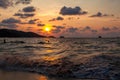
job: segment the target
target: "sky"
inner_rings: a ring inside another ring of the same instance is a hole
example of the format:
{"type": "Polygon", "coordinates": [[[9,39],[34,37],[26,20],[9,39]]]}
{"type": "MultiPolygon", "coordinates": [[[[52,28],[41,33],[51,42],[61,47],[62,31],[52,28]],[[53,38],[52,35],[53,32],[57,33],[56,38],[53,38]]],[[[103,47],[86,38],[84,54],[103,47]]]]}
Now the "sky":
{"type": "Polygon", "coordinates": [[[58,36],[73,37],[95,37],[99,36],[108,37],[120,37],[120,0],[0,0],[0,28],[4,28],[11,29],[20,30],[28,32],[34,32],[41,35],[53,36],[60,37],[58,36]],[[47,27],[47,31],[46,29],[47,27]]]}

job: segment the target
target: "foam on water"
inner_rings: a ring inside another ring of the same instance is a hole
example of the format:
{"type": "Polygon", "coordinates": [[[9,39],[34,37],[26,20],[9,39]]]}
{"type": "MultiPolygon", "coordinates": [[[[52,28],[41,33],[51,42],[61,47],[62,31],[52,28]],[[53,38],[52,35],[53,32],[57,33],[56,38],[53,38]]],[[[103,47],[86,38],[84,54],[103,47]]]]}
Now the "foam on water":
{"type": "Polygon", "coordinates": [[[3,69],[15,70],[26,71],[35,72],[46,75],[50,76],[61,77],[66,77],[83,78],[102,79],[114,79],[116,80],[120,78],[119,76],[120,74],[120,47],[119,42],[120,44],[120,39],[115,38],[113,39],[58,39],[44,38],[38,39],[40,38],[32,38],[26,39],[18,38],[16,39],[7,39],[7,43],[3,44],[2,41],[2,39],[0,39],[0,67],[3,69]],[[18,43],[22,41],[24,41],[24,43],[18,43]],[[12,40],[12,44],[11,42],[12,40]]]}

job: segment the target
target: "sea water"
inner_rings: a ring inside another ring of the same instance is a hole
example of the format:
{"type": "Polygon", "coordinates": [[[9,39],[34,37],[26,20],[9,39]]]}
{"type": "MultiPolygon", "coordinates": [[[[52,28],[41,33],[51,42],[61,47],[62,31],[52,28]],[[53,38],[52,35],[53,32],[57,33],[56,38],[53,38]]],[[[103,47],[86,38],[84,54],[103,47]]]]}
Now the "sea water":
{"type": "Polygon", "coordinates": [[[106,38],[102,39],[96,38],[66,38],[68,39],[63,38],[59,39],[59,38],[0,38],[0,63],[1,65],[5,64],[7,69],[8,70],[1,68],[0,73],[0,80],[66,80],[66,78],[69,80],[80,80],[84,79],[88,80],[92,80],[100,78],[104,79],[108,78],[109,79],[115,78],[113,79],[119,79],[115,77],[117,73],[118,76],[120,73],[120,64],[119,66],[120,58],[120,38],[106,38]],[[6,40],[6,43],[4,43],[4,39],[6,40]],[[53,77],[51,79],[50,75],[51,76],[53,77]]]}

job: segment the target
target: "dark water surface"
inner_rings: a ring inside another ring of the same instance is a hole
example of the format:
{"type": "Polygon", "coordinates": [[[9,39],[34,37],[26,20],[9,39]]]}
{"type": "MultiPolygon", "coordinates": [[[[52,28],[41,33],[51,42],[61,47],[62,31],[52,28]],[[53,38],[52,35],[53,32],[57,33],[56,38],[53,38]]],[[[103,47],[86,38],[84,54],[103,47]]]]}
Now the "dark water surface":
{"type": "Polygon", "coordinates": [[[3,70],[0,70],[0,80],[81,80],[81,78],[87,79],[92,78],[92,80],[96,79],[113,80],[119,80],[120,72],[120,39],[116,38],[106,39],[62,39],[42,38],[6,38],[7,43],[3,43],[4,38],[0,38],[0,68],[3,70]],[[6,71],[2,69],[12,70],[14,71],[6,71]],[[51,77],[46,77],[48,76],[53,76],[51,77]],[[17,70],[17,72],[15,71],[13,70],[17,70]],[[41,74],[45,74],[43,75],[39,75],[41,74]],[[41,73],[40,74],[36,74],[39,73],[41,73]],[[24,72],[19,72],[22,71],[24,72]],[[55,78],[58,77],[60,78],[55,78]]]}
{"type": "Polygon", "coordinates": [[[60,78],[51,77],[47,77],[47,76],[35,73],[23,72],[18,71],[20,72],[17,71],[12,71],[0,70],[0,80],[97,80],[95,79],[82,79],[68,78],[62,78],[58,77],[60,78]]]}

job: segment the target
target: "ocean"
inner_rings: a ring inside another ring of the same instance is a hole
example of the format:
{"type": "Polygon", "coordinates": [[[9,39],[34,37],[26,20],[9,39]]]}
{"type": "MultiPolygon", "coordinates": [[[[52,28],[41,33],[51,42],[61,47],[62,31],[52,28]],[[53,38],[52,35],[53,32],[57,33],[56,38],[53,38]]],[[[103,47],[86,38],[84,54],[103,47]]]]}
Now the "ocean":
{"type": "Polygon", "coordinates": [[[100,79],[109,80],[119,80],[120,78],[120,38],[4,38],[0,38],[0,80],[96,80],[100,79]],[[4,39],[5,39],[5,43],[4,44],[4,39]]]}

